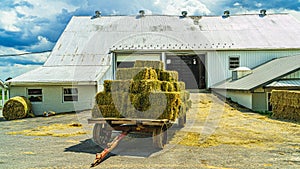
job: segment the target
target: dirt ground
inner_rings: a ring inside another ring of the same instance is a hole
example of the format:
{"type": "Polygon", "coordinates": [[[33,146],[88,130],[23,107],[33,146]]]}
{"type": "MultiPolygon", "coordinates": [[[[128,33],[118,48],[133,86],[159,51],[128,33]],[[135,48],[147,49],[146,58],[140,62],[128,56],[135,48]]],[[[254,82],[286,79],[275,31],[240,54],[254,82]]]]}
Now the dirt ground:
{"type": "MultiPolygon", "coordinates": [[[[107,159],[96,168],[122,168],[126,169],[131,168],[154,168],[168,169],[179,168],[208,168],[212,169],[231,168],[300,168],[300,127],[299,123],[281,121],[257,114],[232,104],[226,104],[221,100],[209,93],[199,93],[195,94],[191,94],[193,105],[187,116],[187,126],[181,129],[174,125],[168,132],[168,143],[163,150],[153,149],[151,138],[147,135],[142,135],[132,134],[126,137],[107,159]]],[[[103,149],[92,142],[92,131],[93,125],[87,124],[87,120],[91,115],[90,111],[81,111],[83,112],[45,117],[29,118],[20,120],[10,121],[0,120],[0,138],[1,142],[0,151],[0,168],[10,168],[14,169],[19,168],[46,168],[50,169],[59,168],[89,168],[91,162],[93,162],[96,153],[103,149]]],[[[119,133],[114,131],[113,136],[119,133]]]]}

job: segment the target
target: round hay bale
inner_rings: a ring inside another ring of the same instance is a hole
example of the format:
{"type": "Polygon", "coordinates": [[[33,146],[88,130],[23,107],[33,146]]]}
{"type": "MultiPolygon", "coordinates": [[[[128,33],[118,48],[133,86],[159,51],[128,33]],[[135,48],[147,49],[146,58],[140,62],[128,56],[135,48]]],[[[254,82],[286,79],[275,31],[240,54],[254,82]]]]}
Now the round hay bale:
{"type": "Polygon", "coordinates": [[[4,104],[3,111],[3,115],[6,120],[10,120],[21,119],[27,117],[31,117],[33,116],[31,103],[30,102],[27,98],[19,96],[17,96],[10,99],[4,104]]]}

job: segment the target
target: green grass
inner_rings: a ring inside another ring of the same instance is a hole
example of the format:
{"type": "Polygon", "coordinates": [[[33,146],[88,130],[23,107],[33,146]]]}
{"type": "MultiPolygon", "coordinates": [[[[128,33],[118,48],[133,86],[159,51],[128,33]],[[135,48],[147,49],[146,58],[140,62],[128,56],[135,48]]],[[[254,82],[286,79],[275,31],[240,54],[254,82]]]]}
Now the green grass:
{"type": "Polygon", "coordinates": [[[273,113],[272,111],[256,111],[256,113],[269,117],[271,117],[273,113]]]}
{"type": "MultiPolygon", "coordinates": [[[[0,100],[2,100],[2,90],[0,88],[0,100]]],[[[8,98],[6,95],[5,97],[6,101],[8,98]]]]}
{"type": "MultiPolygon", "coordinates": [[[[2,101],[2,90],[0,88],[0,101],[2,101]]],[[[5,100],[8,100],[8,98],[9,97],[5,96],[5,100]]],[[[0,105],[0,108],[4,107],[2,106],[4,105],[0,105]]]]}

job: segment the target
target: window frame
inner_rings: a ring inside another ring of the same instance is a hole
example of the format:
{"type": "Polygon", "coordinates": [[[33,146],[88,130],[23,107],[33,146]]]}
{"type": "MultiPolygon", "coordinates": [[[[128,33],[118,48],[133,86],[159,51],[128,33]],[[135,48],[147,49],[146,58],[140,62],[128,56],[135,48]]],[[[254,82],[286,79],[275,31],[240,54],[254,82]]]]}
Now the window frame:
{"type": "Polygon", "coordinates": [[[228,66],[229,70],[233,70],[239,67],[240,67],[240,56],[236,55],[237,56],[229,56],[228,59],[228,66]],[[235,62],[239,62],[237,63],[231,63],[235,61],[235,62]]]}
{"type": "Polygon", "coordinates": [[[79,91],[77,87],[63,87],[62,90],[62,101],[63,103],[74,102],[78,102],[79,100],[79,91]],[[72,92],[70,93],[65,93],[66,88],[67,89],[72,89],[70,91],[72,92]],[[65,97],[70,97],[71,95],[72,100],[66,100],[65,97]],[[76,89],[76,93],[72,93],[73,89],[76,89]],[[78,98],[76,100],[72,99],[75,97],[73,96],[77,96],[74,98],[78,98]]]}
{"type": "Polygon", "coordinates": [[[43,103],[44,101],[43,89],[41,88],[28,88],[26,89],[27,97],[31,103],[35,104],[39,103],[43,103]],[[32,94],[28,91],[31,90],[41,90],[41,93],[35,94],[34,93],[32,94]],[[41,96],[41,100],[39,101],[37,101],[31,100],[31,97],[39,97],[37,96],[41,96]]]}

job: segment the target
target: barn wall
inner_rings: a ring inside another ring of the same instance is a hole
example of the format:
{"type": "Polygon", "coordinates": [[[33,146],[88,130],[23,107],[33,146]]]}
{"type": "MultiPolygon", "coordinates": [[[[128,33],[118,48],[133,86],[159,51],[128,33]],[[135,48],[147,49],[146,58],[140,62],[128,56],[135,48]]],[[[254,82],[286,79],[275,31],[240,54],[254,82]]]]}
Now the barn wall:
{"type": "Polygon", "coordinates": [[[11,97],[18,96],[24,96],[28,97],[27,93],[27,89],[30,88],[37,88],[42,89],[43,93],[43,102],[40,102],[32,103],[34,113],[37,115],[41,115],[46,111],[53,111],[57,113],[76,111],[82,110],[91,109],[94,103],[94,97],[96,93],[96,86],[92,85],[88,86],[66,86],[60,85],[62,86],[36,86],[16,87],[12,86],[10,91],[11,97]],[[78,97],[79,97],[77,102],[63,102],[63,88],[65,87],[77,87],[78,89],[78,97]]]}
{"type": "Polygon", "coordinates": [[[219,82],[231,77],[232,70],[229,69],[229,56],[239,56],[240,58],[240,66],[245,66],[251,68],[251,69],[260,65],[275,58],[280,57],[293,55],[298,54],[300,53],[300,50],[292,50],[274,51],[268,50],[270,51],[264,50],[266,51],[211,51],[207,53],[206,63],[207,75],[207,88],[209,88],[213,85],[219,82]]]}
{"type": "Polygon", "coordinates": [[[257,111],[266,111],[268,109],[267,100],[267,96],[266,98],[267,94],[265,93],[253,93],[252,102],[253,103],[252,106],[252,110],[257,111]]]}
{"type": "Polygon", "coordinates": [[[227,91],[226,95],[227,95],[226,97],[231,99],[232,101],[237,102],[237,103],[250,109],[252,109],[252,93],[248,92],[231,91],[227,91]]]}

